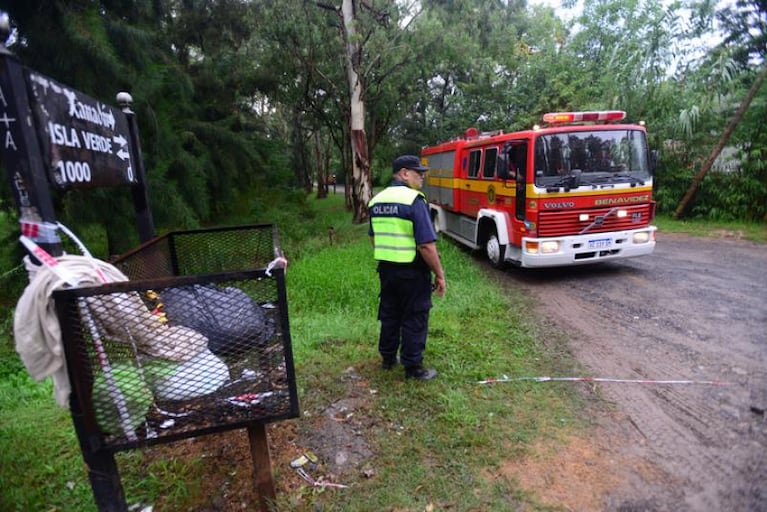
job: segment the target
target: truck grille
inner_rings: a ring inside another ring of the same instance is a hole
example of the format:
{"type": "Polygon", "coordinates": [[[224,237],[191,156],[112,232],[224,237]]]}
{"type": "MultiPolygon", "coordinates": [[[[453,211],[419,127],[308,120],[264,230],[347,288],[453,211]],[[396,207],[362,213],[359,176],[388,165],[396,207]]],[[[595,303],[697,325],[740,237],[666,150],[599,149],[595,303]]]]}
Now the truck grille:
{"type": "Polygon", "coordinates": [[[548,237],[578,235],[582,229],[593,223],[597,217],[602,216],[604,220],[601,225],[594,225],[587,233],[596,233],[636,229],[649,224],[650,204],[620,207],[628,211],[628,216],[619,219],[614,213],[608,217],[607,215],[613,207],[556,211],[543,211],[539,213],[538,233],[539,237],[548,237]],[[589,221],[580,221],[579,216],[584,213],[589,215],[589,221]]]}

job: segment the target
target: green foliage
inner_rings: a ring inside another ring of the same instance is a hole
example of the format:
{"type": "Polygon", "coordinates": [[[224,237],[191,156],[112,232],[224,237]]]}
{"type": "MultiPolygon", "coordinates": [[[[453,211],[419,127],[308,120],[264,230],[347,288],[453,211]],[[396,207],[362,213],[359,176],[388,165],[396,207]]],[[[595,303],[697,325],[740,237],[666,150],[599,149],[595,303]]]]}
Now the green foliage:
{"type": "Polygon", "coordinates": [[[715,172],[706,175],[698,192],[693,210],[693,215],[702,216],[711,220],[720,221],[731,221],[740,220],[764,222],[767,218],[767,184],[744,172],[715,172]]]}
{"type": "Polygon", "coordinates": [[[767,6],[763,1],[757,0],[737,0],[739,1],[726,3],[721,10],[715,13],[717,20],[721,25],[725,38],[723,42],[723,46],[733,49],[733,58],[745,68],[755,61],[763,60],[767,50],[767,6]]]}
{"type": "MultiPolygon", "coordinates": [[[[155,221],[159,231],[213,224],[226,216],[246,216],[248,199],[265,184],[311,190],[311,185],[331,168],[347,175],[350,165],[348,88],[338,2],[319,4],[298,1],[144,2],[107,1],[31,2],[0,2],[8,11],[17,30],[9,48],[27,65],[108,103],[118,91],[130,91],[134,98],[155,221]]],[[[417,152],[422,146],[455,137],[472,125],[483,131],[527,129],[546,111],[619,108],[627,111],[631,120],[646,120],[655,148],[670,140],[690,148],[684,160],[696,163],[709,152],[755,76],[754,63],[764,56],[764,14],[759,2],[741,1],[719,7],[713,3],[665,3],[654,0],[602,0],[585,4],[576,24],[561,20],[556,10],[518,2],[430,1],[419,4],[373,1],[358,5],[359,70],[363,86],[373,183],[385,181],[390,160],[399,152],[417,152]],[[715,18],[724,29],[721,45],[701,51],[701,41],[709,41],[715,18]],[[683,9],[691,9],[692,18],[679,16],[683,9]]],[[[742,177],[716,189],[734,196],[697,207],[697,212],[716,209],[719,217],[760,216],[759,183],[763,183],[765,138],[761,126],[767,104],[761,92],[730,142],[743,151],[742,177]]],[[[135,245],[130,199],[122,192],[91,192],[57,195],[56,204],[67,224],[80,231],[93,224],[103,224],[110,253],[135,245]]],[[[666,209],[682,184],[666,191],[662,183],[656,189],[666,209]]],[[[7,208],[8,188],[2,189],[7,208]]]]}
{"type": "Polygon", "coordinates": [[[679,152],[671,150],[661,153],[661,158],[654,179],[654,193],[653,198],[657,201],[657,213],[672,213],[675,209],[687,190],[695,174],[692,167],[692,163],[687,161],[685,155],[679,152]]]}
{"type": "MultiPolygon", "coordinates": [[[[33,1],[1,6],[8,10],[17,32],[11,48],[24,64],[110,104],[118,91],[130,91],[134,98],[155,221],[159,231],[207,224],[230,213],[238,195],[254,191],[258,177],[270,174],[262,148],[268,143],[262,124],[252,107],[252,98],[265,83],[251,64],[250,40],[254,25],[252,7],[241,2],[47,2],[33,1]]],[[[136,236],[126,235],[133,232],[133,207],[125,191],[89,191],[84,194],[67,193],[56,198],[57,210],[65,222],[76,230],[95,222],[104,224],[111,252],[121,252],[136,244],[136,236]]],[[[289,151],[282,145],[278,151],[289,151]]]]}
{"type": "MultiPolygon", "coordinates": [[[[689,215],[714,221],[732,221],[739,220],[763,222],[767,219],[767,184],[743,169],[730,172],[710,172],[703,179],[690,208],[689,215]]],[[[656,192],[654,196],[658,206],[658,212],[670,214],[674,212],[682,198],[687,191],[698,169],[693,170],[691,165],[686,165],[678,158],[670,157],[664,160],[656,178],[656,192]]]]}
{"type": "Polygon", "coordinates": [[[10,325],[13,305],[21,294],[27,282],[27,274],[22,264],[23,250],[18,243],[17,218],[15,214],[0,211],[0,327],[3,333],[10,333],[10,325]]]}

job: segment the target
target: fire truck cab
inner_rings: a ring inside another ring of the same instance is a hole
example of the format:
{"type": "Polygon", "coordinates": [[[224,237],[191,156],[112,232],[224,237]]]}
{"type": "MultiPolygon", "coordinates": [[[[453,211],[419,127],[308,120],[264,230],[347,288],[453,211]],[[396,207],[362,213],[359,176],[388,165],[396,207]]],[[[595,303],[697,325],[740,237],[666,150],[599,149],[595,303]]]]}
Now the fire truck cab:
{"type": "Polygon", "coordinates": [[[649,254],[654,250],[656,226],[650,225],[655,215],[655,204],[651,196],[656,153],[649,151],[644,124],[622,124],[626,112],[617,111],[553,113],[544,115],[545,126],[512,133],[495,132],[481,133],[471,127],[463,136],[422,150],[421,161],[430,168],[424,188],[436,230],[473,249],[483,249],[493,266],[501,267],[508,263],[522,267],[547,267],[585,264],[649,254]]]}

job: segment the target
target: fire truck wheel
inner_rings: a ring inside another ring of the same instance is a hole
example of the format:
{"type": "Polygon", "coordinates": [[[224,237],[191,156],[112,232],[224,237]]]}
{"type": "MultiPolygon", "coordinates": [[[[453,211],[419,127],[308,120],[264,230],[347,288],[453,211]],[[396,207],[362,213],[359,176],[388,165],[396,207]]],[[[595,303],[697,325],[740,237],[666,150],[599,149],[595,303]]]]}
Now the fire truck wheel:
{"type": "Polygon", "coordinates": [[[503,268],[505,265],[505,256],[506,246],[501,244],[500,243],[496,232],[492,231],[486,240],[485,249],[486,254],[492,266],[499,269],[503,268]]]}

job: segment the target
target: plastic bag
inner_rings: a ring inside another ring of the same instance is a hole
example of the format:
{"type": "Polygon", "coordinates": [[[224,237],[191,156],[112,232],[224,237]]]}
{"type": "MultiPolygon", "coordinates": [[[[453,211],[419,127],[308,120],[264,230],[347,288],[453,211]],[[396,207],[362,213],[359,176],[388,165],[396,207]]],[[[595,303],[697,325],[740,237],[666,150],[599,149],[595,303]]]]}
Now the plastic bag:
{"type": "Polygon", "coordinates": [[[241,354],[255,348],[264,346],[276,332],[275,319],[269,318],[263,308],[240,289],[235,287],[221,287],[211,284],[180,287],[168,288],[161,292],[160,296],[169,324],[178,324],[195,330],[208,337],[208,348],[216,355],[223,356],[241,354]]]}

